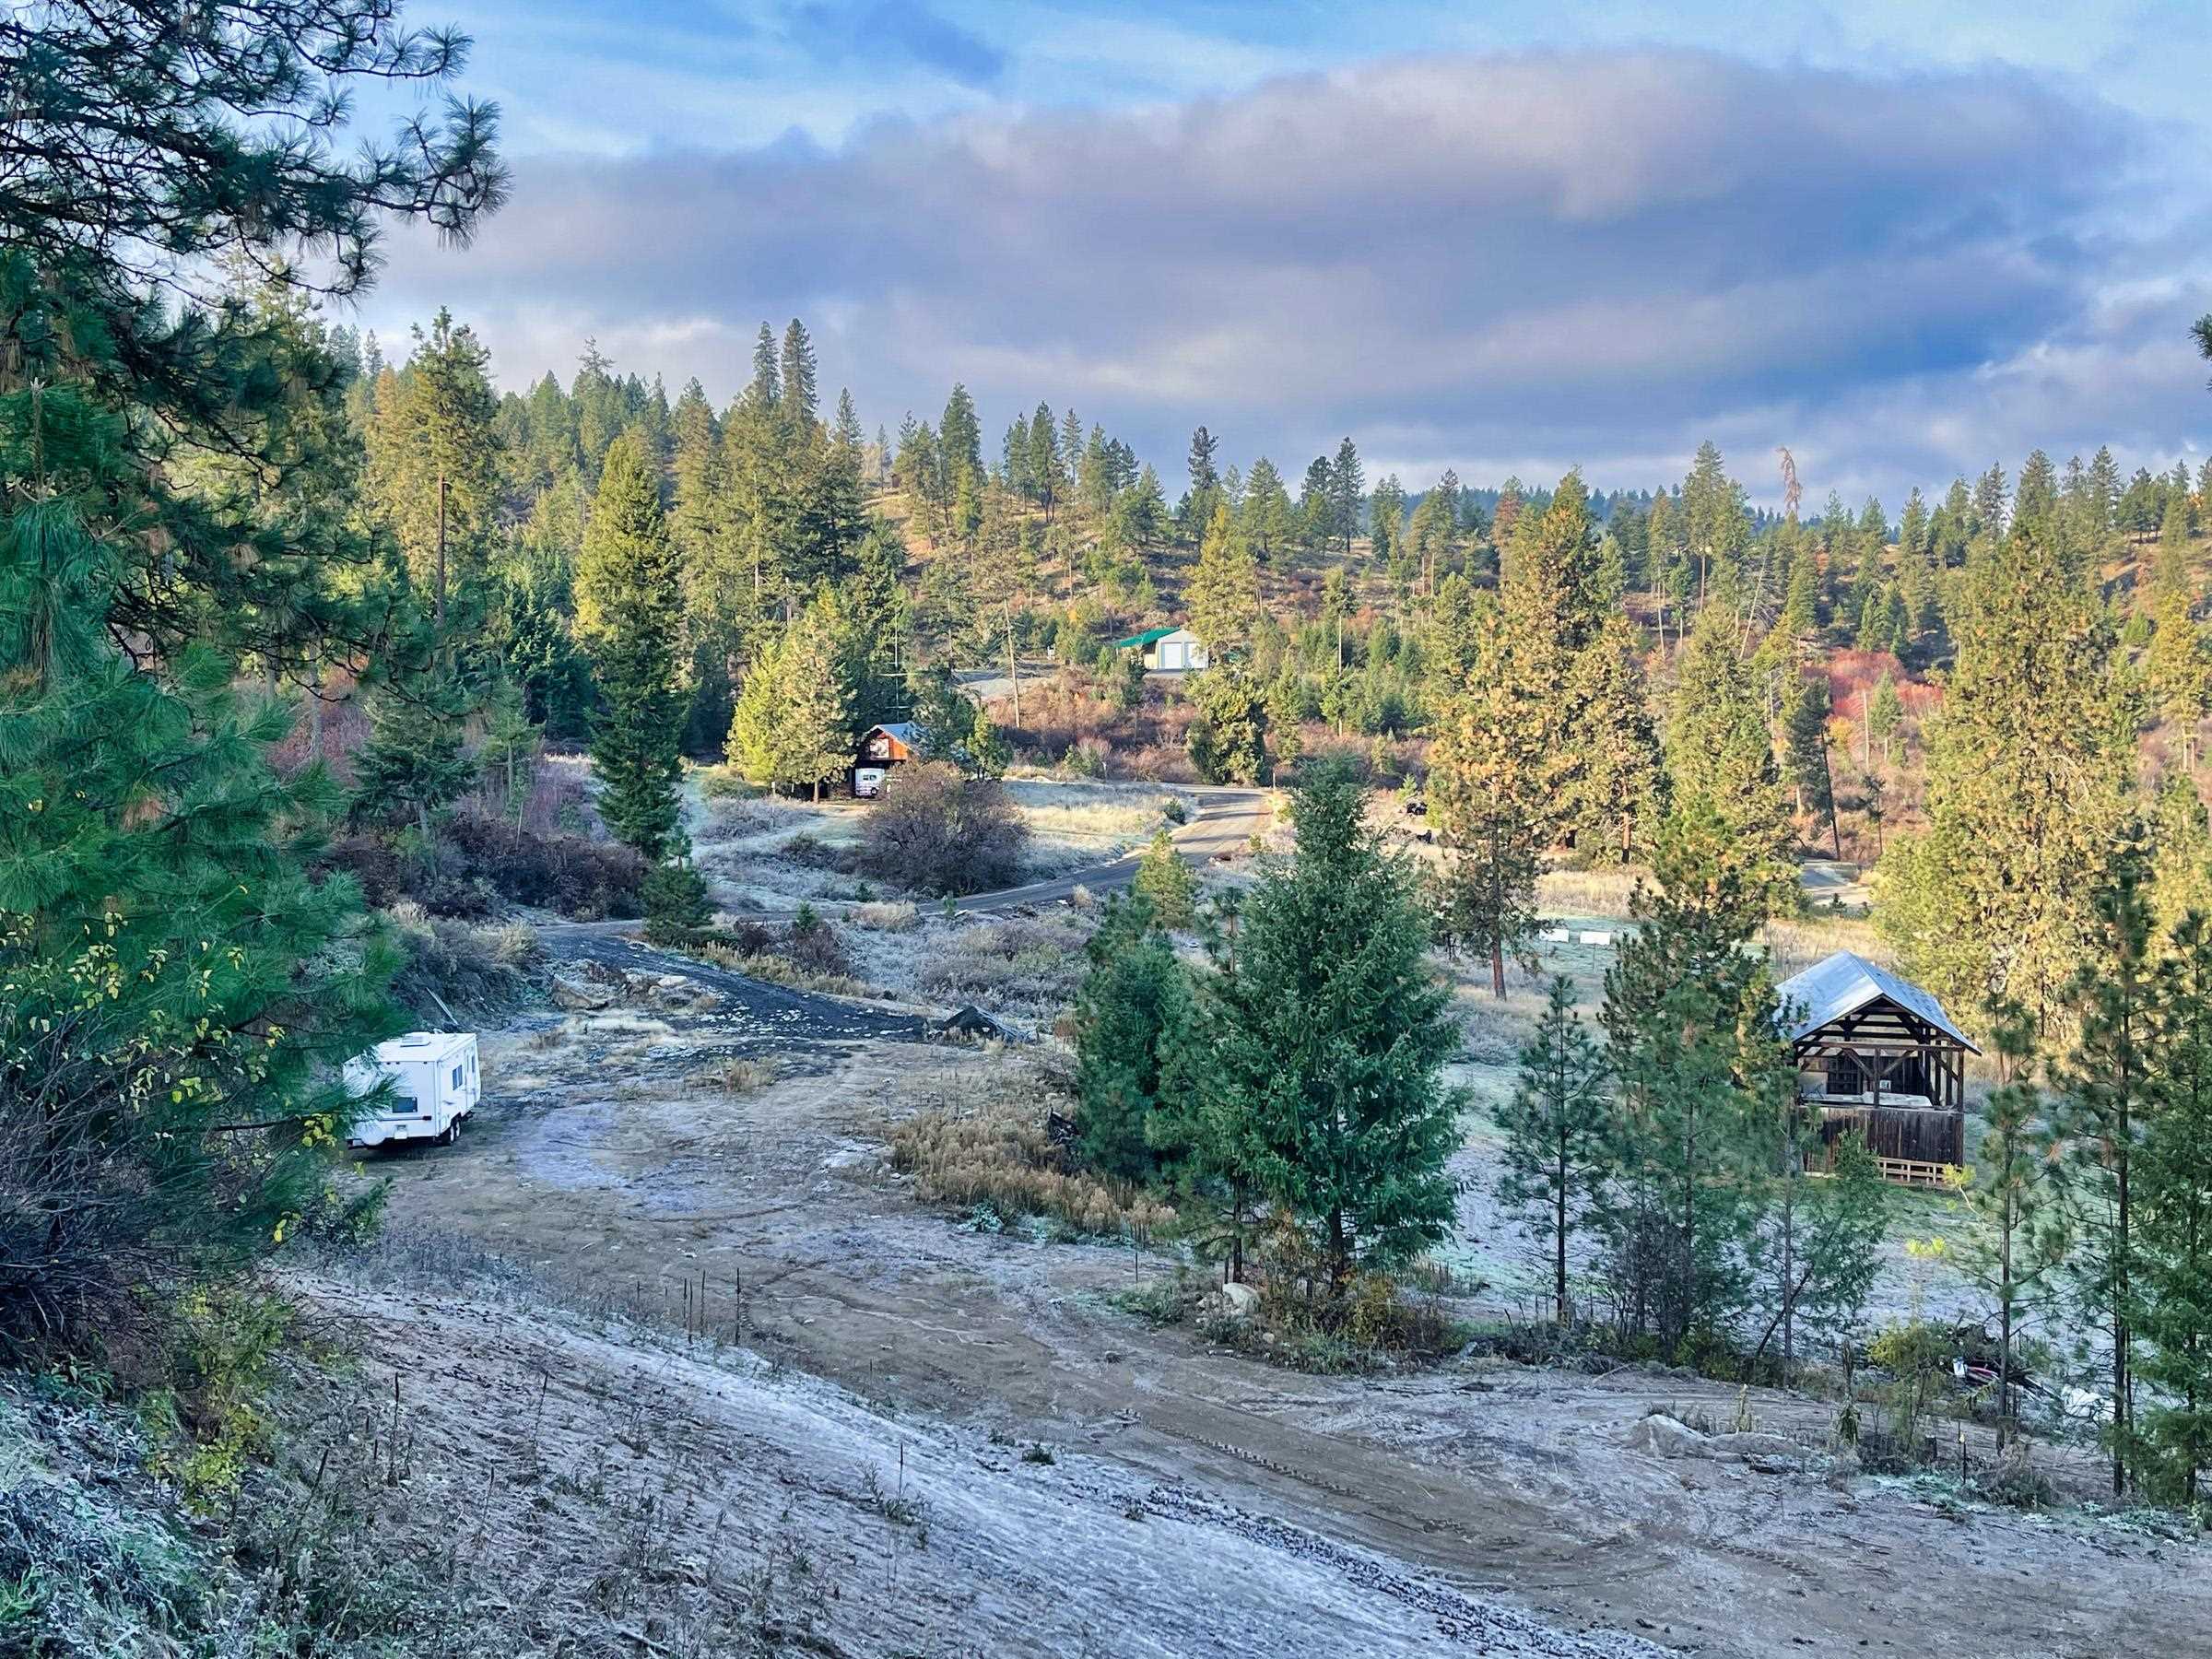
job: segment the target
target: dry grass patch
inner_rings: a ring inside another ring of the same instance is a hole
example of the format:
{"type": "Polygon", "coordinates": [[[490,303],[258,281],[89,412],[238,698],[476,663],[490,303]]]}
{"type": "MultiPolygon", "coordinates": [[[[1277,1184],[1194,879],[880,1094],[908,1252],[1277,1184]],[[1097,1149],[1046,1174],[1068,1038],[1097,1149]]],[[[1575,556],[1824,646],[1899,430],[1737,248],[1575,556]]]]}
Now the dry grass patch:
{"type": "Polygon", "coordinates": [[[932,1109],[896,1124],[891,1135],[892,1166],[914,1179],[916,1190],[925,1200],[984,1213],[1002,1220],[1034,1215],[1057,1220],[1078,1232],[1115,1237],[1132,1230],[1146,1235],[1172,1225],[1177,1213],[1134,1185],[1075,1170],[1036,1106],[1003,1100],[971,1110],[932,1109]]]}
{"type": "Polygon", "coordinates": [[[1084,927],[1074,921],[1018,918],[959,929],[920,967],[916,983],[923,994],[949,1003],[968,1003],[1041,1013],[1056,1010],[1071,1001],[1086,969],[1084,927]]]}

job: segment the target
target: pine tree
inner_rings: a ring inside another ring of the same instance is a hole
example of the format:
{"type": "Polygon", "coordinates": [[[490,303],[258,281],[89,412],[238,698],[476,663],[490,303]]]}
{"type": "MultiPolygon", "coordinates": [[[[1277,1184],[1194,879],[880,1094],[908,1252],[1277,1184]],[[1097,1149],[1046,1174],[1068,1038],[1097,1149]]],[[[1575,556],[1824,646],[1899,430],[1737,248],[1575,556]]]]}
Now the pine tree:
{"type": "Polygon", "coordinates": [[[1350,558],[1353,540],[1359,531],[1361,505],[1365,491],[1364,473],[1357,447],[1348,435],[1341,441],[1333,464],[1327,467],[1327,498],[1330,525],[1347,559],[1350,558]]]}
{"type": "Polygon", "coordinates": [[[398,807],[413,818],[417,833],[429,840],[431,815],[454,803],[467,788],[473,770],[461,751],[461,698],[450,681],[422,674],[403,687],[381,686],[369,698],[369,740],[353,759],[354,817],[380,820],[398,807]]]}
{"type": "Polygon", "coordinates": [[[1330,769],[1303,785],[1293,806],[1299,846],[1295,862],[1268,861],[1241,906],[1233,970],[1213,973],[1203,985],[1200,1082],[1241,1162],[1283,1216],[1304,1229],[1339,1291],[1359,1265],[1400,1264],[1444,1235],[1456,1207],[1445,1163],[1454,1147],[1461,1096],[1442,1085],[1441,1070],[1459,1046],[1448,990],[1426,964],[1427,933],[1407,871],[1382,854],[1363,825],[1364,793],[1347,775],[1330,769]]]}
{"type": "Polygon", "coordinates": [[[542,732],[530,719],[521,688],[511,681],[501,681],[484,704],[484,733],[476,759],[478,773],[500,788],[502,812],[521,820],[542,746],[542,732]]]}
{"type": "Polygon", "coordinates": [[[1665,779],[1660,746],[1653,723],[1639,641],[1633,627],[1623,615],[1610,612],[1575,662],[1566,695],[1576,714],[1569,738],[1579,753],[1579,767],[1573,782],[1572,821],[1576,852],[1594,865],[1626,864],[1634,858],[1665,802],[1665,779]]]}
{"type": "Polygon", "coordinates": [[[816,357],[807,331],[798,318],[790,320],[782,338],[779,364],[782,407],[788,419],[802,427],[812,427],[819,411],[816,357]]]}
{"type": "Polygon", "coordinates": [[[1868,730],[1872,737],[1882,745],[1885,763],[1890,759],[1890,743],[1903,718],[1903,705],[1891,673],[1886,668],[1869,694],[1867,715],[1868,730]]]}
{"type": "Polygon", "coordinates": [[[1630,907],[1640,927],[1624,940],[1606,976],[1603,1015],[1608,1067],[1617,1082],[1618,1196],[1606,1217],[1609,1268],[1633,1329],[1656,1334],[1673,1350],[1689,1339],[1722,1335],[1741,1310],[1749,1288],[1746,1249],[1756,1226],[1761,1124],[1784,1084],[1773,1036],[1776,1009],[1763,966],[1743,948],[1763,913],[1746,890],[1755,879],[1733,853],[1731,830],[1701,796],[1673,808],[1653,844],[1653,887],[1639,888],[1630,907]]]}
{"type": "Polygon", "coordinates": [[[456,325],[449,312],[441,308],[428,332],[415,329],[416,347],[389,407],[381,403],[370,442],[373,484],[406,549],[417,583],[430,590],[437,624],[445,629],[455,566],[463,582],[472,583],[480,576],[496,502],[494,461],[496,401],[488,375],[488,354],[466,325],[456,325]]]}
{"type": "Polygon", "coordinates": [[[2168,1494],[2184,1504],[2196,1501],[2201,1474],[2212,1465],[2212,931],[2202,913],[2191,913],[2175,925],[2159,974],[2155,1043],[2162,1065],[2158,1106],[2135,1162],[2142,1221],[2136,1242],[2135,1290],[2140,1333],[2146,1344],[2136,1368],[2148,1393],[2138,1425],[2137,1448],[2156,1461],[2168,1494]]]}
{"type": "Polygon", "coordinates": [[[1700,611],[1677,664],[1677,693],[1666,734],[1667,771],[1675,800],[1701,802],[1727,828],[1730,853],[1744,877],[1736,890],[1757,910],[1756,920],[1794,910],[1800,898],[1791,851],[1793,837],[1766,717],[1741,654],[1733,605],[1715,601],[1700,611]]]}
{"type": "Polygon", "coordinates": [[[1996,1306],[2000,1333],[1998,1400],[2000,1422],[2012,1421],[2013,1345],[2024,1313],[2039,1304],[2065,1251],[2065,1234],[2050,1183],[2051,1150],[2043,1135],[2043,1095],[2030,1075],[2036,1044],[2031,1029],[2014,1017],[2000,1023],[1995,1047],[2005,1079],[1985,1096],[1981,1111],[1983,1129],[1970,1179],[1961,1185],[1960,1196],[1978,1223],[1961,1264],[1996,1306]]]}
{"type": "Polygon", "coordinates": [[[1187,624],[1206,645],[1211,657],[1218,660],[1231,644],[1243,641],[1260,612],[1258,572],[1249,547],[1234,524],[1227,501],[1216,500],[1186,591],[1187,624]]]}
{"type": "Polygon", "coordinates": [[[1086,1164],[1112,1176],[1133,1181],[1150,1180],[1179,1155],[1185,1129],[1177,1117],[1170,1082],[1178,1047],[1186,1041],[1193,1014],[1189,980],[1149,897],[1140,894],[1110,900],[1100,926],[1085,947],[1089,967],[1077,991],[1074,1011],[1077,1105],[1077,1144],[1086,1164]]]}
{"type": "Polygon", "coordinates": [[[1825,672],[1798,675],[1792,683],[1783,706],[1785,743],[1791,782],[1796,792],[1799,814],[1829,826],[1831,849],[1840,860],[1841,854],[1828,746],[1828,726],[1831,712],[1829,681],[1825,672]]]}
{"type": "Polygon", "coordinates": [[[682,701],[677,689],[675,652],[682,611],[680,573],[662,511],[657,481],[633,441],[624,436],[608,449],[576,574],[576,633],[590,653],[605,704],[594,724],[593,757],[600,782],[597,808],[612,834],[655,864],[684,851],[679,794],[682,701]]]}
{"type": "Polygon", "coordinates": [[[795,620],[776,658],[779,698],[779,754],[785,774],[779,781],[812,788],[818,800],[822,782],[850,765],[854,752],[851,718],[852,698],[839,650],[831,607],[818,599],[795,620]]]}
{"type": "Polygon", "coordinates": [[[2112,1492],[2121,1497],[2136,1460],[2134,1340],[2137,1315],[2135,1165],[2158,1105],[2159,1061],[2157,1053],[2157,970],[2153,956],[2146,848],[2132,839],[2114,853],[2107,884],[2095,900],[2095,927],[2072,994],[2079,1014],[2077,1036],[2059,1075],[2053,1127],[2068,1155],[2065,1169],[2067,1201],[2078,1243],[2069,1266],[2084,1314],[2101,1323],[2109,1337],[2112,1417],[2112,1492]]]}
{"type": "Polygon", "coordinates": [[[100,1325],[125,1317],[140,1342],[152,1312],[195,1280],[235,1273],[272,1253],[307,1216],[340,1209],[331,1157],[358,1110],[339,1077],[341,1063],[402,1025],[384,993],[397,959],[388,935],[369,923],[351,877],[306,874],[344,797],[319,763],[280,780],[268,760],[292,723],[281,704],[240,697],[232,663],[200,646],[165,657],[161,681],[129,663],[104,631],[115,585],[134,571],[135,550],[94,540],[73,505],[78,489],[116,488],[114,427],[70,384],[0,395],[0,441],[14,454],[41,453],[47,478],[0,472],[0,1349],[23,1357],[85,1339],[100,1325]]]}
{"type": "Polygon", "coordinates": [[[1134,891],[1145,899],[1158,925],[1170,929],[1188,929],[1196,920],[1197,880],[1176,849],[1171,832],[1164,829],[1156,832],[1141,856],[1131,884],[1134,891]]]}
{"type": "Polygon", "coordinates": [[[2111,630],[2097,598],[2067,581],[2030,522],[2000,542],[1979,542],[1959,582],[1951,621],[1958,652],[1941,708],[1926,722],[1928,831],[1892,842],[1883,862],[1885,896],[1876,918],[1912,975],[1953,1008],[1985,1011],[2003,1002],[2018,1006],[2041,1030],[2060,1030],[2065,987],[2086,953],[2092,924],[2091,897],[2098,889],[2134,776],[2132,732],[2123,724],[2109,673],[2111,630]]]}
{"type": "Polygon", "coordinates": [[[1265,764],[1266,706],[1263,688],[1234,665],[1221,663],[1189,680],[1186,690],[1196,711],[1185,738],[1190,757],[1202,780],[1215,783],[1256,783],[1265,764]]]}
{"type": "Polygon", "coordinates": [[[1493,994],[1504,997],[1506,959],[1524,956],[1536,926],[1536,878],[1561,806],[1566,757],[1550,736],[1557,729],[1548,675],[1557,661],[1550,641],[1509,630],[1502,606],[1485,597],[1475,616],[1475,669],[1468,682],[1440,712],[1428,786],[1430,820],[1449,859],[1435,887],[1437,931],[1443,939],[1488,959],[1493,994]]]}
{"type": "Polygon", "coordinates": [[[1540,1213],[1549,1249],[1557,1324],[1571,1322],[1568,1281],[1572,1240],[1600,1203],[1612,1162],[1611,1123],[1604,1057],[1574,1010],[1571,985],[1563,975],[1552,980],[1545,1010],[1533,1035],[1521,1050],[1515,1092],[1499,1117],[1504,1138],[1497,1194],[1501,1205],[1540,1213]]]}

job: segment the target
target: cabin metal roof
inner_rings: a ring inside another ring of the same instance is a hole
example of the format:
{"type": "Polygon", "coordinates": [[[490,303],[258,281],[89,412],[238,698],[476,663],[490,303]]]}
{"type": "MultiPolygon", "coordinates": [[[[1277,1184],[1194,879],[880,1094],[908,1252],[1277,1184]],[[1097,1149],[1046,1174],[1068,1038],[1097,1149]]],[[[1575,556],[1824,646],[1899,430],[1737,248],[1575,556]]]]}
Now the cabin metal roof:
{"type": "Polygon", "coordinates": [[[1778,1000],[1784,1009],[1803,1010],[1787,1020],[1786,1036],[1795,1042],[1883,999],[1894,1004],[1978,1054],[1979,1047],[1952,1021],[1931,993],[1849,951],[1839,951],[1777,986],[1778,1000]]]}
{"type": "Polygon", "coordinates": [[[1147,630],[1114,642],[1114,649],[1120,650],[1143,647],[1156,642],[1180,631],[1178,627],[1161,627],[1147,630]]]}
{"type": "Polygon", "coordinates": [[[866,735],[881,733],[908,747],[919,747],[923,740],[923,727],[919,723],[912,721],[879,724],[872,728],[866,735]]]}

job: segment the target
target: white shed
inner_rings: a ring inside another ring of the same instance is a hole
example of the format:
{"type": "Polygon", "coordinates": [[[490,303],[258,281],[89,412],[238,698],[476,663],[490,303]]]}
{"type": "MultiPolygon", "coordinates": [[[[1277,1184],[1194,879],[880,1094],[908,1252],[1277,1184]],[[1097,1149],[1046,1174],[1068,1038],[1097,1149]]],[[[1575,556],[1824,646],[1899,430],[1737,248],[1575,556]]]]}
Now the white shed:
{"type": "Polygon", "coordinates": [[[413,1032],[380,1043],[374,1051],[347,1062],[343,1075],[355,1098],[367,1097],[387,1079],[392,1088],[374,1111],[358,1120],[348,1131],[348,1144],[365,1147],[423,1138],[448,1145],[457,1138],[462,1123],[480,1099],[477,1041],[473,1033],[413,1032]]]}

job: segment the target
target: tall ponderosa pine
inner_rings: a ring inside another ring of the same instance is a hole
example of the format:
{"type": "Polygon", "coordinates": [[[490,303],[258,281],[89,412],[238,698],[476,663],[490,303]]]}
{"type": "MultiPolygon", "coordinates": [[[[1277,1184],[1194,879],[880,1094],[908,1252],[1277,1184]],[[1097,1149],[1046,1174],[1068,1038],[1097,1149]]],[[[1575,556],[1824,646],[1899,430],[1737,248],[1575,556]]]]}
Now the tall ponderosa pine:
{"type": "Polygon", "coordinates": [[[1210,975],[1203,986],[1200,1049],[1206,1059],[1194,1080],[1240,1164],[1277,1209],[1305,1230],[1335,1286],[1342,1287],[1359,1265],[1400,1264],[1445,1236],[1456,1210],[1446,1162],[1456,1143],[1461,1097],[1441,1077],[1459,1041],[1447,988],[1427,963],[1428,933],[1407,871],[1382,853],[1363,823],[1364,791],[1334,770],[1305,783],[1293,806],[1299,843],[1295,863],[1269,861],[1241,906],[1234,968],[1210,975]]]}
{"type": "Polygon", "coordinates": [[[1473,669],[1468,680],[1440,712],[1428,788],[1430,818],[1448,859],[1435,884],[1437,921],[1441,936],[1488,959],[1494,995],[1504,996],[1507,957],[1524,955],[1536,925],[1536,882],[1543,851],[1553,838],[1569,760],[1555,739],[1559,730],[1549,672],[1557,664],[1551,647],[1509,629],[1503,606],[1486,595],[1477,600],[1473,621],[1473,669]]]}
{"type": "Polygon", "coordinates": [[[1955,596],[1950,625],[1958,653],[1941,708],[1928,720],[1927,832],[1892,844],[1883,862],[1884,900],[1876,916],[1912,975],[1956,1009],[1985,1011],[2009,1002],[2049,1034],[2059,1034],[2067,982],[2090,951],[2095,900],[2134,780],[2133,735],[2110,676],[2112,633],[2099,596],[2066,577],[2031,520],[2009,536],[1976,543],[1955,596]]]}
{"type": "Polygon", "coordinates": [[[1727,830],[1727,857],[1738,866],[1733,888],[1747,903],[1747,922],[1754,923],[1794,910],[1798,902],[1797,877],[1791,856],[1793,835],[1766,715],[1741,653],[1731,583],[1722,582],[1711,602],[1700,611],[1677,664],[1678,682],[1665,739],[1667,772],[1677,803],[1700,803],[1727,830]]]}
{"type": "Polygon", "coordinates": [[[2142,1220],[2136,1242],[2134,1286],[2145,1349],[2136,1362],[2136,1372],[2147,1388],[2138,1419],[2136,1447],[2160,1477],[2165,1495],[2194,1503],[2205,1471],[2212,1466],[2212,931],[2204,915],[2192,913],[2176,925],[2159,976],[2155,1040],[2162,1066],[2158,1108],[2135,1159],[2136,1193],[2142,1220]]]}
{"type": "Polygon", "coordinates": [[[625,435],[609,446],[576,574],[576,633],[591,654],[604,705],[594,724],[593,757],[601,785],[597,806],[611,833],[654,863],[684,851],[679,796],[682,701],[677,688],[676,652],[682,615],[680,571],[662,511],[657,481],[632,441],[625,435]]]}
{"type": "Polygon", "coordinates": [[[1217,500],[1206,528],[1198,557],[1186,590],[1188,625],[1214,657],[1221,657],[1231,644],[1243,641],[1261,612],[1257,565],[1241,533],[1236,528],[1227,501],[1217,500]]]}
{"type": "Polygon", "coordinates": [[[2108,885],[2097,895],[2090,952],[2072,988],[2079,1032],[2059,1075],[2053,1125],[2067,1158],[2062,1169],[2077,1243],[2068,1266],[2084,1314],[2103,1326],[2109,1351],[2113,1494],[2121,1496],[2135,1460],[2133,1338],[2140,1304],[2136,1284],[2135,1165],[2156,1111],[2160,1088],[2157,1011],[2159,986],[2147,887],[2147,850],[2132,838],[2114,851],[2108,885]]]}

